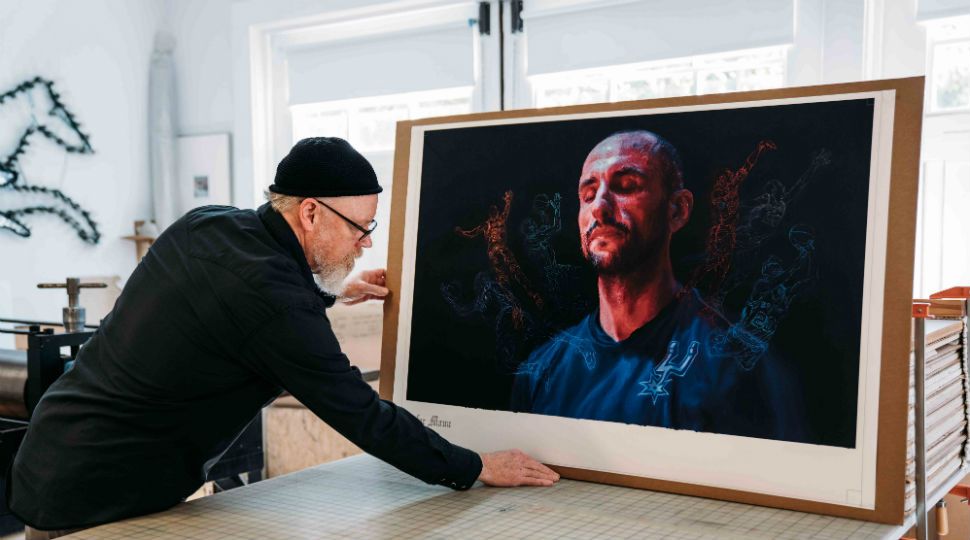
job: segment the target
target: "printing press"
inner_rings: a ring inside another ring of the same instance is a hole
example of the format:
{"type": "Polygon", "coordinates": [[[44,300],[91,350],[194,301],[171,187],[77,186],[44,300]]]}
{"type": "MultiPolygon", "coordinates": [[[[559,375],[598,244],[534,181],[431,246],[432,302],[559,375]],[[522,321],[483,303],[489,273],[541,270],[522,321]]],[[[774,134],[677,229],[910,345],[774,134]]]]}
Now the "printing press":
{"type": "MultiPolygon", "coordinates": [[[[11,463],[27,430],[32,412],[43,395],[59,376],[72,368],[77,354],[86,341],[97,331],[98,325],[86,324],[85,310],[80,304],[80,289],[105,287],[104,283],[83,283],[77,278],[68,278],[65,283],[39,284],[38,288],[66,288],[69,306],[63,307],[63,322],[53,322],[0,318],[0,334],[12,334],[18,337],[18,347],[14,349],[0,348],[0,466],[3,474],[0,478],[0,535],[24,529],[23,524],[8,511],[6,500],[6,476],[11,463]]],[[[257,415],[212,468],[207,479],[213,482],[213,491],[221,491],[261,480],[264,466],[263,436],[261,415],[257,415]]]]}

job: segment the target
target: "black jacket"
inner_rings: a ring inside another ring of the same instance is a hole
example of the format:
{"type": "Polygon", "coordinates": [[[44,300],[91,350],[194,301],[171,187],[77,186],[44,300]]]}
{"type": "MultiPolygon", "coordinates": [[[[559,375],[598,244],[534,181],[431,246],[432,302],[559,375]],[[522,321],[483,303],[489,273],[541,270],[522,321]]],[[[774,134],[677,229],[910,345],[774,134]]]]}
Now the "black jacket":
{"type": "Polygon", "coordinates": [[[475,453],[449,443],[403,409],[380,399],[341,352],[324,310],[334,302],[317,288],[299,243],[284,219],[266,205],[255,211],[223,207],[205,207],[191,211],[162,234],[133,273],[111,313],[79,353],[75,367],[58,379],[41,399],[11,470],[8,493],[11,510],[28,524],[43,529],[62,529],[94,525],[170,508],[195,491],[205,480],[208,470],[259,410],[286,389],[328,424],[365,451],[426,482],[461,489],[470,488],[481,471],[481,461],[475,453]]]}

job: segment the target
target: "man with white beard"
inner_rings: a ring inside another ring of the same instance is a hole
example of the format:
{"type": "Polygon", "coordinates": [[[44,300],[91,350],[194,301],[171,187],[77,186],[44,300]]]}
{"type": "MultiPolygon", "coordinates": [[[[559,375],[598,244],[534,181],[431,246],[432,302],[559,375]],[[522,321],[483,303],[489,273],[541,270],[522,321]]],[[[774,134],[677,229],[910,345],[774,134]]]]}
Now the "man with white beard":
{"type": "Polygon", "coordinates": [[[335,137],[302,139],[279,164],[268,202],[255,211],[212,206],[195,209],[164,231],[135,270],[110,314],[79,353],[74,367],[55,382],[41,400],[10,472],[9,508],[33,528],[56,533],[164,510],[183,500],[203,484],[208,471],[260,409],[287,390],[332,427],[367,452],[428,483],[466,490],[477,480],[496,486],[551,485],[559,475],[517,450],[479,454],[449,443],[405,410],[380,399],[343,354],[324,311],[339,299],[350,304],[387,296],[384,270],[368,271],[346,280],[362,250],[370,247],[380,186],[371,165],[345,141],[335,137]]]}

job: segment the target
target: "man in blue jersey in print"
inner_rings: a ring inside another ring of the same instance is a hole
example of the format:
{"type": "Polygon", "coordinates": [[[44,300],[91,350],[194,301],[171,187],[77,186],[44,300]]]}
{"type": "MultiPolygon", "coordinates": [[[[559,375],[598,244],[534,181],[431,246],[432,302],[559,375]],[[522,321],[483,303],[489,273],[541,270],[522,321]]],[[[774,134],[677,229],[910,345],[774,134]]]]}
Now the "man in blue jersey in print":
{"type": "Polygon", "coordinates": [[[598,273],[598,308],[574,326],[559,332],[533,351],[516,373],[511,404],[514,411],[794,441],[806,440],[805,425],[795,387],[775,359],[766,357],[749,369],[714,343],[732,324],[703,301],[696,289],[683,287],[674,276],[670,254],[671,237],[689,222],[694,204],[693,194],[684,188],[682,166],[676,149],[665,139],[647,130],[615,133],[597,144],[586,158],[578,184],[579,207],[578,220],[582,253],[598,273]]]}

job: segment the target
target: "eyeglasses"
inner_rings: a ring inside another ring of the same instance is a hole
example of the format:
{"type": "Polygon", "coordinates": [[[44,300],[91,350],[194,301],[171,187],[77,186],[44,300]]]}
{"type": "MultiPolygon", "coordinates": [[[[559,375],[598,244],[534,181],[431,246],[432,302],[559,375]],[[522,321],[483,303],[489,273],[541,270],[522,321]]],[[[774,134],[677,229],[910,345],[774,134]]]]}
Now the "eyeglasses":
{"type": "Polygon", "coordinates": [[[362,227],[354,221],[345,216],[330,206],[318,199],[312,199],[331,211],[349,224],[354,228],[362,233],[357,242],[363,241],[368,236],[373,233],[377,226],[377,220],[371,220],[368,224],[367,228],[362,227]]]}

